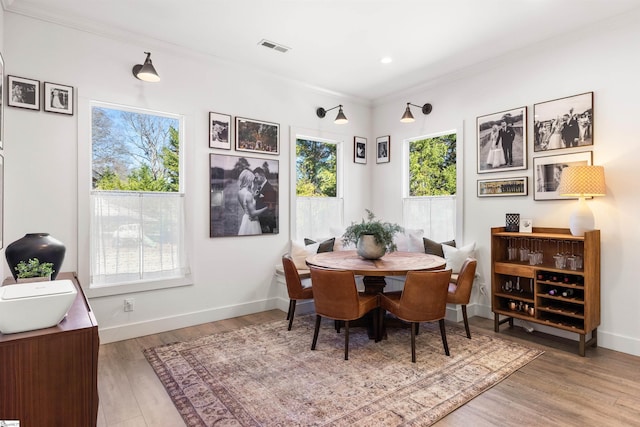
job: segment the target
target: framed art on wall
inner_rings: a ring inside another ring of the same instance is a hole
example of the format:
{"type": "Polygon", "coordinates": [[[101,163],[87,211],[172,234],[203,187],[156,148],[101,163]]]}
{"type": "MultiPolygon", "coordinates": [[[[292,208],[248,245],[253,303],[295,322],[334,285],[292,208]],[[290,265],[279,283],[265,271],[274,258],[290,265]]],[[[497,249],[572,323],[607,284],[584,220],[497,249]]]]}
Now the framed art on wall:
{"type": "Polygon", "coordinates": [[[558,99],[541,103],[534,104],[534,152],[546,151],[567,148],[581,147],[593,145],[593,91],[582,94],[558,99]]]}
{"type": "Polygon", "coordinates": [[[209,148],[218,148],[230,150],[231,148],[231,143],[229,137],[231,133],[231,116],[224,114],[213,112],[209,112],[209,148]]]}
{"type": "Polygon", "coordinates": [[[7,79],[8,101],[7,105],[14,107],[36,110],[40,110],[40,81],[13,76],[8,76],[7,79]]]}
{"type": "Polygon", "coordinates": [[[568,200],[568,197],[560,197],[556,190],[559,184],[562,171],[566,167],[571,166],[592,165],[592,151],[559,155],[538,157],[534,158],[534,200],[568,200]]]}
{"type": "Polygon", "coordinates": [[[512,196],[524,196],[528,195],[528,177],[515,177],[513,178],[489,179],[477,181],[477,197],[489,197],[512,196]]]}
{"type": "Polygon", "coordinates": [[[477,122],[477,173],[502,172],[506,171],[527,169],[527,106],[478,117],[477,122]]]}
{"type": "Polygon", "coordinates": [[[44,111],[69,115],[73,115],[74,111],[74,88],[70,86],[62,85],[48,82],[44,82],[44,103],[43,107],[44,111]]]}
{"type": "Polygon", "coordinates": [[[236,150],[241,151],[247,151],[268,154],[279,155],[279,124],[239,117],[235,117],[236,150]]]}
{"type": "Polygon", "coordinates": [[[367,160],[367,139],[363,137],[354,136],[354,163],[366,164],[367,160]]]}
{"type": "Polygon", "coordinates": [[[250,235],[279,234],[279,164],[278,160],[221,154],[210,154],[210,237],[220,237],[250,235]]]}
{"type": "Polygon", "coordinates": [[[376,138],[376,163],[386,163],[390,162],[390,135],[382,136],[376,138]]]}
{"type": "Polygon", "coordinates": [[[4,62],[1,52],[0,55],[0,150],[3,149],[4,133],[4,74],[4,62]]]}

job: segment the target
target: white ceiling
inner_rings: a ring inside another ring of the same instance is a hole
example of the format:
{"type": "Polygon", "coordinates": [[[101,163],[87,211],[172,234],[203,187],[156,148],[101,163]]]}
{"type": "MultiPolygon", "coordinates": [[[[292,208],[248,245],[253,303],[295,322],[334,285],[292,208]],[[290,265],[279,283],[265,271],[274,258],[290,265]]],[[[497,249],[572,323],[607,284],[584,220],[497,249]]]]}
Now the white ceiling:
{"type": "MultiPolygon", "coordinates": [[[[131,40],[147,41],[151,39],[268,72],[335,92],[371,101],[440,77],[451,72],[580,28],[586,28],[640,6],[640,0],[54,0],[1,0],[6,10],[107,34],[129,34],[131,40]],[[257,45],[263,38],[292,48],[288,53],[280,53],[257,45]],[[385,65],[379,61],[386,55],[394,61],[385,65]]],[[[162,75],[162,63],[156,59],[154,65],[162,75]]]]}

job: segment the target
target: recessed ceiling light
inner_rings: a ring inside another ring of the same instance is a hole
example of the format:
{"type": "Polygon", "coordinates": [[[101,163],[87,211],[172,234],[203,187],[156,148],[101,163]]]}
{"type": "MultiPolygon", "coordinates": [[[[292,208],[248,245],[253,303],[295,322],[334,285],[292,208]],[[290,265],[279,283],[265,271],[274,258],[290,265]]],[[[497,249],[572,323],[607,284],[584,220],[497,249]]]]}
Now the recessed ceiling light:
{"type": "Polygon", "coordinates": [[[392,58],[390,57],[385,57],[381,58],[380,62],[383,64],[387,64],[392,62],[392,58]]]}

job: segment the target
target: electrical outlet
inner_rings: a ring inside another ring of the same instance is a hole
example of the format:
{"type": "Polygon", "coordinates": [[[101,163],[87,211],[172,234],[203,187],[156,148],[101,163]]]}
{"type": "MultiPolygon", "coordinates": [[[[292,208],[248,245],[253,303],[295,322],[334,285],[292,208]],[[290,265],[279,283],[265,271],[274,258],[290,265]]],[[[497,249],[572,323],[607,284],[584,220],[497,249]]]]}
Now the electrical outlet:
{"type": "Polygon", "coordinates": [[[130,312],[134,311],[134,298],[124,299],[124,311],[126,312],[130,312]]]}

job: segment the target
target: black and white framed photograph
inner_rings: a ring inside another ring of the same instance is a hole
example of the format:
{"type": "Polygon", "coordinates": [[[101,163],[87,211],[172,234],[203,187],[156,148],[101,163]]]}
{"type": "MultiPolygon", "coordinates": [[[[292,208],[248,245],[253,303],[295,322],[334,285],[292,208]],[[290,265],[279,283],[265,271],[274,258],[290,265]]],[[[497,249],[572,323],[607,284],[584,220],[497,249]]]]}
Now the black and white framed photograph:
{"type": "Polygon", "coordinates": [[[245,151],[277,155],[279,154],[279,124],[239,117],[235,117],[236,150],[241,151],[245,151]]]}
{"type": "Polygon", "coordinates": [[[44,111],[63,114],[72,115],[74,114],[74,87],[48,82],[44,82],[43,90],[44,94],[43,107],[44,111]]]}
{"type": "Polygon", "coordinates": [[[4,158],[0,153],[0,249],[4,248],[3,241],[3,231],[4,209],[4,158]]]}
{"type": "Polygon", "coordinates": [[[210,237],[220,237],[254,235],[279,234],[279,164],[278,160],[215,153],[210,155],[210,237]]]}
{"type": "Polygon", "coordinates": [[[0,55],[0,150],[3,149],[4,133],[4,102],[5,104],[4,97],[4,62],[1,52],[0,55]]]}
{"type": "Polygon", "coordinates": [[[581,152],[559,155],[535,157],[533,162],[534,166],[534,200],[566,200],[571,198],[559,196],[557,190],[563,169],[569,166],[580,166],[592,164],[592,151],[581,152]]]}
{"type": "Polygon", "coordinates": [[[209,148],[219,148],[229,150],[231,149],[231,143],[230,139],[231,131],[231,115],[224,114],[213,112],[209,112],[209,148]]]}
{"type": "Polygon", "coordinates": [[[366,164],[367,160],[367,139],[363,137],[354,136],[354,163],[366,164]]]}
{"type": "Polygon", "coordinates": [[[535,104],[534,105],[534,152],[546,151],[569,148],[582,147],[593,145],[593,91],[581,94],[535,104]]]}
{"type": "Polygon", "coordinates": [[[7,105],[14,107],[36,110],[40,110],[40,81],[13,76],[8,76],[7,79],[8,101],[7,105]]]}
{"type": "Polygon", "coordinates": [[[376,163],[386,163],[390,162],[390,135],[382,136],[376,138],[376,163]]]}
{"type": "Polygon", "coordinates": [[[478,117],[477,122],[477,143],[478,163],[477,167],[478,173],[485,173],[527,169],[527,106],[478,117]]]}
{"type": "Polygon", "coordinates": [[[493,179],[477,180],[477,197],[489,197],[512,196],[528,196],[528,177],[520,177],[493,179]]]}

